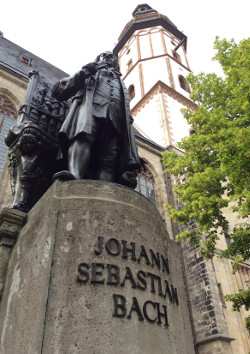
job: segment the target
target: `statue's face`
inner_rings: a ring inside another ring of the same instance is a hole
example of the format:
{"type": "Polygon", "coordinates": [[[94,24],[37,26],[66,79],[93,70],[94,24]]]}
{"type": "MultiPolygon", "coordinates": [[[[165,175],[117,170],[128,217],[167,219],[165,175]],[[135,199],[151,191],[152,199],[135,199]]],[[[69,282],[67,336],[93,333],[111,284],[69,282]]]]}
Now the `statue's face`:
{"type": "Polygon", "coordinates": [[[23,138],[20,145],[20,149],[25,155],[29,156],[34,152],[36,145],[33,138],[27,136],[23,138]]]}
{"type": "Polygon", "coordinates": [[[116,62],[116,57],[110,52],[105,52],[103,53],[102,53],[100,57],[100,61],[102,61],[106,63],[107,63],[108,66],[111,67],[115,68],[116,62]]]}

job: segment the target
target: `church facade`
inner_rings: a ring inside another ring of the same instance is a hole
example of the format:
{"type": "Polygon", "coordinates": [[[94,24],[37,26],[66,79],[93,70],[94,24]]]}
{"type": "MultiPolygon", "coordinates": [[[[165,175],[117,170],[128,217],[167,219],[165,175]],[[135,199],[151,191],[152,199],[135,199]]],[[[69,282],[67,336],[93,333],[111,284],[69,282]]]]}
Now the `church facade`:
{"type": "MultiPolygon", "coordinates": [[[[185,176],[178,180],[165,173],[162,163],[162,151],[174,148],[177,154],[184,153],[176,148],[176,143],[185,136],[192,134],[192,127],[188,126],[180,111],[181,107],[196,110],[196,105],[189,99],[190,87],[185,77],[191,70],[188,63],[187,52],[187,38],[168,17],[159,13],[146,4],[137,6],[133,13],[133,17],[124,28],[113,51],[118,58],[124,81],[129,91],[131,111],[135,122],[137,143],[139,155],[147,161],[147,169],[138,176],[137,190],[154,203],[166,225],[167,230],[172,240],[181,229],[180,225],[175,224],[168,216],[164,203],[169,203],[176,206],[178,202],[173,193],[173,186],[177,183],[185,183],[185,176]]],[[[246,290],[250,282],[250,264],[243,264],[239,271],[233,276],[230,260],[215,257],[207,262],[197,249],[191,249],[186,243],[182,245],[182,266],[186,289],[186,297],[188,304],[190,321],[192,329],[194,347],[197,353],[231,353],[244,354],[249,352],[249,335],[244,327],[245,312],[232,312],[230,303],[225,303],[223,295],[246,290]]],[[[2,49],[0,56],[0,193],[0,207],[3,208],[9,204],[11,197],[8,169],[7,149],[4,144],[4,137],[17,118],[18,110],[24,99],[28,81],[29,72],[34,69],[57,80],[65,76],[64,72],[8,40],[1,33],[0,40],[2,49]]],[[[218,254],[227,247],[226,238],[221,238],[218,243],[218,254]]],[[[229,218],[234,218],[233,213],[229,218]]]]}

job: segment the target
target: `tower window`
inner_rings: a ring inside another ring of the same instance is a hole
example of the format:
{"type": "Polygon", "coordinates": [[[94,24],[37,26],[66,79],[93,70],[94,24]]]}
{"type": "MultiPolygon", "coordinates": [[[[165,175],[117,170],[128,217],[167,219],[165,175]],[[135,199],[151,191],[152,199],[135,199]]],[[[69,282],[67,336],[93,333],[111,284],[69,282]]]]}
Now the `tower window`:
{"type": "Polygon", "coordinates": [[[129,101],[131,101],[135,96],[135,90],[134,85],[130,85],[128,89],[129,97],[129,101]]]}
{"type": "Polygon", "coordinates": [[[153,202],[153,204],[156,204],[155,198],[154,183],[154,179],[151,172],[147,169],[145,170],[147,171],[143,171],[137,175],[137,180],[138,186],[137,184],[136,191],[137,191],[153,202]]]}
{"type": "Polygon", "coordinates": [[[127,68],[126,66],[127,72],[132,68],[133,64],[133,63],[132,59],[130,59],[127,64],[127,68]]]}
{"type": "Polygon", "coordinates": [[[183,89],[189,93],[190,93],[190,88],[188,83],[186,79],[181,75],[179,75],[179,82],[182,89],[183,89]]]}
{"type": "Polygon", "coordinates": [[[174,59],[180,63],[181,63],[181,59],[179,54],[174,50],[172,50],[172,55],[174,59]]]}

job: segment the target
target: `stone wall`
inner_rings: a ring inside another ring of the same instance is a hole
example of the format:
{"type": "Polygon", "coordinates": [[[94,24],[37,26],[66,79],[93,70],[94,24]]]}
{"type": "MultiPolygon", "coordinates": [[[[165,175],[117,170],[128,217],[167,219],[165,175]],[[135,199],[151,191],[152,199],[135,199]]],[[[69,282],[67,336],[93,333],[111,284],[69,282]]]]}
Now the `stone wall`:
{"type": "Polygon", "coordinates": [[[28,83],[28,79],[25,78],[5,68],[0,66],[0,94],[6,96],[14,105],[17,111],[22,103],[24,99],[28,83]]]}
{"type": "MultiPolygon", "coordinates": [[[[234,338],[229,337],[227,325],[225,319],[222,300],[220,294],[213,263],[213,260],[205,260],[198,250],[199,246],[195,248],[190,248],[187,242],[182,244],[186,282],[189,296],[192,320],[195,336],[195,344],[199,353],[210,353],[209,349],[204,350],[206,347],[211,348],[216,344],[210,344],[213,342],[223,342],[223,347],[227,350],[221,352],[227,354],[232,352],[230,341],[234,338]]],[[[220,348],[222,346],[218,344],[220,348]]]]}

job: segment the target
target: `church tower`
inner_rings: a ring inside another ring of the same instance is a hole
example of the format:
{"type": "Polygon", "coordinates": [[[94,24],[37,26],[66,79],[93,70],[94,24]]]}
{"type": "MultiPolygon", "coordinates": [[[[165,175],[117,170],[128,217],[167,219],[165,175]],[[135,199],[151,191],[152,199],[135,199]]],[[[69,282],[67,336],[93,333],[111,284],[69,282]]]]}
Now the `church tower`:
{"type": "Polygon", "coordinates": [[[123,79],[129,91],[131,108],[135,123],[147,137],[162,146],[174,145],[184,137],[190,134],[191,130],[179,109],[187,107],[195,110],[195,104],[189,99],[190,87],[185,77],[191,72],[189,66],[186,54],[187,42],[187,38],[175,25],[169,18],[159,13],[146,4],[141,4],[136,7],[132,14],[133,18],[125,27],[120,35],[118,43],[114,49],[114,53],[118,56],[121,71],[123,75],[123,79]]]}

